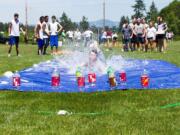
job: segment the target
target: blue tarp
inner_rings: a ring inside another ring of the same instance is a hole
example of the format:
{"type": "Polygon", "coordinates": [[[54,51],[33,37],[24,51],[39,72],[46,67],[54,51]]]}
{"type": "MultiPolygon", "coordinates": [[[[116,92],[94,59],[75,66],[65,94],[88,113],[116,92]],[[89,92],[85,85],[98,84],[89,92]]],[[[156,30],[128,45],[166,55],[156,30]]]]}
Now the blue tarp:
{"type": "MultiPolygon", "coordinates": [[[[86,92],[105,91],[110,91],[111,89],[108,80],[108,76],[106,75],[97,75],[97,81],[96,86],[92,86],[88,84],[86,75],[86,84],[85,88],[78,88],[75,75],[71,74],[68,73],[68,69],[60,68],[61,83],[61,87],[55,88],[51,87],[51,75],[53,71],[53,67],[49,67],[47,71],[48,64],[44,62],[45,63],[41,63],[35,67],[30,68],[20,71],[21,79],[22,83],[18,90],[25,91],[30,91],[53,92],[78,92],[82,91],[86,92]],[[36,70],[39,69],[41,70],[36,70]]],[[[140,77],[144,69],[147,71],[150,79],[150,85],[148,89],[171,89],[180,88],[180,68],[174,65],[164,61],[154,60],[127,60],[127,62],[132,63],[134,63],[134,66],[128,67],[124,67],[125,70],[127,74],[127,81],[126,85],[121,85],[120,82],[119,77],[119,73],[117,70],[116,75],[118,85],[117,87],[112,89],[142,89],[141,83],[140,81],[140,77]],[[147,63],[149,64],[144,64],[147,63]]],[[[0,89],[3,90],[12,90],[16,89],[12,86],[12,78],[2,77],[0,79],[0,89]]]]}

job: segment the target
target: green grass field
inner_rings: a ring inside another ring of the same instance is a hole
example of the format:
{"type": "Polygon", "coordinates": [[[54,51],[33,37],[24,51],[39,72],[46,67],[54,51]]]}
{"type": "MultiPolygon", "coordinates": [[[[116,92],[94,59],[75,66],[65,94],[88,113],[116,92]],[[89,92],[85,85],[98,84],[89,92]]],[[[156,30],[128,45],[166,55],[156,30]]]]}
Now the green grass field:
{"type": "MultiPolygon", "coordinates": [[[[180,135],[180,90],[161,90],[139,91],[117,91],[97,93],[92,93],[88,94],[84,93],[74,93],[70,94],[54,93],[23,92],[8,91],[0,91],[0,134],[5,135],[18,135],[22,134],[33,135],[47,134],[68,135],[180,135]],[[66,110],[74,113],[69,116],[58,116],[57,113],[60,110],[66,110]]],[[[7,56],[7,46],[0,45],[0,75],[7,71],[13,71],[23,69],[31,66],[35,63],[53,58],[50,56],[36,56],[37,49],[36,46],[26,46],[24,45],[20,46],[22,57],[16,57],[15,55],[9,58],[7,56]]],[[[158,59],[165,60],[180,66],[180,42],[178,41],[170,45],[166,54],[154,52],[150,53],[136,52],[130,53],[122,53],[120,48],[114,48],[113,51],[105,52],[106,57],[119,54],[129,58],[152,59],[158,59]]]]}

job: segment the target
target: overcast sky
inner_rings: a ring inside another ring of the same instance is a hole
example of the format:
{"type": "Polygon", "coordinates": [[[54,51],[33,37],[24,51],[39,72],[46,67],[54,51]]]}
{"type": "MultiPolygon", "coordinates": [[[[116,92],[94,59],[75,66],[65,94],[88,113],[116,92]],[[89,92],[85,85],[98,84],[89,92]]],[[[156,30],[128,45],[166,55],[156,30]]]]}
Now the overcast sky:
{"type": "MultiPolygon", "coordinates": [[[[28,2],[29,7],[28,8],[28,14],[29,12],[28,20],[30,24],[35,24],[40,16],[43,15],[56,15],[58,18],[64,12],[62,11],[66,12],[69,17],[74,21],[79,22],[81,19],[83,15],[87,17],[88,17],[89,21],[92,21],[102,19],[102,4],[103,0],[27,0],[28,2]]],[[[0,22],[8,22],[13,19],[12,18],[14,13],[17,12],[20,14],[20,19],[23,24],[25,21],[25,2],[26,0],[0,0],[0,22]]],[[[134,4],[134,0],[106,0],[106,18],[115,21],[119,21],[121,16],[124,15],[128,16],[132,15],[133,11],[131,6],[134,4]]],[[[159,10],[168,5],[172,0],[154,0],[159,10]]],[[[152,2],[152,0],[144,0],[146,4],[146,6],[149,10],[149,7],[152,2]]]]}

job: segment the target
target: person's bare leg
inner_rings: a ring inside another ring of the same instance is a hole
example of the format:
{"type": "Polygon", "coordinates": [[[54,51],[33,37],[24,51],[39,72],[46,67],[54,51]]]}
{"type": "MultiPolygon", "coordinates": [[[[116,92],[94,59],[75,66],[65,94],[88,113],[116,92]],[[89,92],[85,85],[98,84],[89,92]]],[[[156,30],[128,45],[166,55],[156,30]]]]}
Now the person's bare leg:
{"type": "Polygon", "coordinates": [[[41,55],[42,55],[41,52],[41,48],[39,46],[38,50],[38,54],[41,55]]]}
{"type": "Polygon", "coordinates": [[[142,50],[141,49],[141,43],[138,43],[138,51],[142,50]]]}
{"type": "Polygon", "coordinates": [[[56,47],[56,54],[58,54],[58,47],[56,47]]]}
{"type": "Polygon", "coordinates": [[[54,52],[53,51],[53,46],[51,46],[51,54],[52,56],[54,52]]]}
{"type": "Polygon", "coordinates": [[[10,44],[8,52],[8,56],[10,57],[12,48],[12,44],[11,46],[10,44]]]}
{"type": "Polygon", "coordinates": [[[16,44],[16,53],[18,57],[19,55],[19,46],[20,45],[16,44]]]}
{"type": "Polygon", "coordinates": [[[156,48],[156,42],[152,41],[152,47],[151,51],[154,51],[156,48]]]}
{"type": "Polygon", "coordinates": [[[164,51],[168,50],[167,49],[167,42],[165,38],[164,41],[164,46],[163,44],[164,48],[164,51]]]}

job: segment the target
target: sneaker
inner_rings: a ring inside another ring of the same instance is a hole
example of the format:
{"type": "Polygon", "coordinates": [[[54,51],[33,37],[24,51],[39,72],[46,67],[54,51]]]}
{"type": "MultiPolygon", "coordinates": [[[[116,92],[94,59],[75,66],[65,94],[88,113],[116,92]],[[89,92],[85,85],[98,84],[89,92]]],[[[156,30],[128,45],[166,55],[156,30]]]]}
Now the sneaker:
{"type": "Polygon", "coordinates": [[[16,56],[21,57],[23,57],[19,54],[16,56]]]}
{"type": "Polygon", "coordinates": [[[8,57],[11,57],[11,54],[8,54],[8,57]]]}

